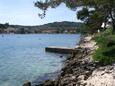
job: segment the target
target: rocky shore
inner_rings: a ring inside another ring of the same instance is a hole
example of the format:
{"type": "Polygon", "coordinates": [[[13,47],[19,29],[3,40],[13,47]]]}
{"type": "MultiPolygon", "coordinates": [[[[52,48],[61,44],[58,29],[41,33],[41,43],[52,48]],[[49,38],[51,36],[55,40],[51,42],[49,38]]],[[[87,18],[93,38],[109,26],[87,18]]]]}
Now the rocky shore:
{"type": "MultiPolygon", "coordinates": [[[[62,69],[60,74],[57,79],[53,80],[48,80],[41,84],[37,85],[34,86],[115,86],[115,76],[114,72],[115,74],[115,69],[114,65],[112,66],[101,66],[99,63],[92,60],[92,53],[99,47],[97,46],[95,41],[91,40],[92,37],[90,36],[88,37],[83,37],[80,43],[76,48],[79,48],[79,51],[76,53],[74,53],[69,57],[67,59],[64,63],[65,66],[62,69]],[[105,81],[107,80],[108,82],[105,81]]],[[[23,85],[24,86],[31,86],[29,82],[23,85]]]]}

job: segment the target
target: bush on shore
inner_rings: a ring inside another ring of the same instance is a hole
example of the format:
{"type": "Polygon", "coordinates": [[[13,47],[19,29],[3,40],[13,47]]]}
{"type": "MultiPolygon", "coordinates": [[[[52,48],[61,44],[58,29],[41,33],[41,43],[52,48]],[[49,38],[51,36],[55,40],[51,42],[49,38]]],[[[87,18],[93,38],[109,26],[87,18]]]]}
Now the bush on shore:
{"type": "Polygon", "coordinates": [[[97,43],[99,47],[95,52],[93,55],[94,60],[98,61],[102,64],[104,65],[111,64],[114,62],[115,62],[115,34],[112,34],[112,28],[108,28],[106,31],[99,33],[95,35],[94,39],[97,43]]]}

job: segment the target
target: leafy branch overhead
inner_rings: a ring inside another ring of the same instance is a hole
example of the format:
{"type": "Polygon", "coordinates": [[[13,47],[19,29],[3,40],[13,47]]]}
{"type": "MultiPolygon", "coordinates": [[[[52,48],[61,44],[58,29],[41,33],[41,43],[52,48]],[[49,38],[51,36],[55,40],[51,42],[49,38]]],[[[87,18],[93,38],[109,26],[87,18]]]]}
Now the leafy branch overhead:
{"type": "Polygon", "coordinates": [[[47,9],[50,8],[55,8],[61,4],[62,3],[64,3],[66,6],[67,7],[74,11],[77,11],[75,10],[79,7],[83,8],[77,13],[77,18],[85,22],[86,25],[91,28],[91,26],[93,30],[96,30],[101,28],[101,25],[104,21],[105,25],[110,21],[108,20],[111,20],[113,28],[113,32],[115,32],[115,0],[45,0],[43,1],[37,1],[35,4],[35,6],[44,11],[42,12],[44,13],[39,14],[39,17],[44,18],[46,14],[47,9]]]}
{"type": "Polygon", "coordinates": [[[67,7],[71,9],[72,10],[76,10],[79,4],[78,4],[76,0],[47,0],[43,1],[38,1],[35,3],[35,7],[37,7],[42,10],[43,10],[43,13],[40,13],[38,14],[40,18],[44,18],[46,14],[47,9],[50,8],[55,8],[61,4],[61,3],[65,3],[67,7]]]}

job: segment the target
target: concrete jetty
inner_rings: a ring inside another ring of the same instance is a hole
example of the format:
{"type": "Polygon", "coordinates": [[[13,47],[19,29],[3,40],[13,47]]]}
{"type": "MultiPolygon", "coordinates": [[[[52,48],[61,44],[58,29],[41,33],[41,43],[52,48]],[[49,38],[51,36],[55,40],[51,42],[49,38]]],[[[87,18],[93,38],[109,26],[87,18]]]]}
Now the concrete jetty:
{"type": "Polygon", "coordinates": [[[47,48],[46,46],[45,51],[48,52],[60,53],[69,54],[75,53],[79,50],[76,48],[63,47],[51,46],[48,47],[47,48]]]}

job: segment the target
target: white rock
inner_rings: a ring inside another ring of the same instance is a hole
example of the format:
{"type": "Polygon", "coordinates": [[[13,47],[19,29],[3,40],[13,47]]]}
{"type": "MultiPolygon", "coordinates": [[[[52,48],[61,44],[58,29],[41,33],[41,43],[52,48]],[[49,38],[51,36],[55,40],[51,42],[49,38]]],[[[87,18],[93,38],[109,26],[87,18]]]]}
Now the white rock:
{"type": "Polygon", "coordinates": [[[104,66],[106,67],[102,67],[100,68],[95,70],[89,78],[85,81],[87,84],[86,86],[115,86],[115,78],[114,80],[115,76],[115,70],[113,69],[110,70],[111,67],[114,67],[115,69],[115,66],[104,66]],[[106,69],[104,70],[99,70],[101,69],[106,69]]]}

